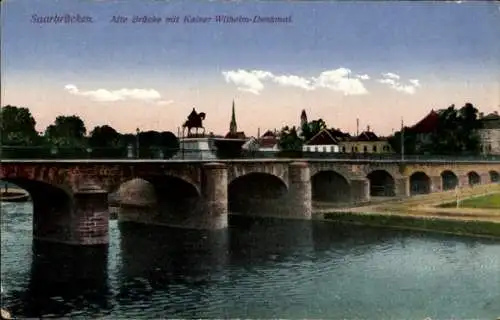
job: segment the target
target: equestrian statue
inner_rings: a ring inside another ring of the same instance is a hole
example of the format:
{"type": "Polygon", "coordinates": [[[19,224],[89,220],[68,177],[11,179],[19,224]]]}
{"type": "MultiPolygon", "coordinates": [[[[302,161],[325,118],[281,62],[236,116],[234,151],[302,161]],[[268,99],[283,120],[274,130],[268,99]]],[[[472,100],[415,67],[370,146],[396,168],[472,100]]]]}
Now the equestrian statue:
{"type": "Polygon", "coordinates": [[[205,129],[202,124],[202,121],[205,120],[206,116],[205,112],[197,113],[194,107],[192,111],[189,115],[187,119],[183,125],[182,124],[183,132],[183,136],[186,136],[184,135],[184,131],[187,127],[187,137],[191,136],[191,129],[195,127],[196,131],[195,136],[198,136],[198,130],[199,128],[203,129],[202,134],[201,133],[202,137],[205,133],[205,129]]]}

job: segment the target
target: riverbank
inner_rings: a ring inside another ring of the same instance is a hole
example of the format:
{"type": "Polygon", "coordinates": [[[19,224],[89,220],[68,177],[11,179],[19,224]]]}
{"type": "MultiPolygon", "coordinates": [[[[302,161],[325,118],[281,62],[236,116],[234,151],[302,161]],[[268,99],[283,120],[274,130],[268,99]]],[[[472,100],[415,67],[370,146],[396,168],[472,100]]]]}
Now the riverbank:
{"type": "Polygon", "coordinates": [[[492,185],[476,186],[472,188],[464,188],[458,192],[450,191],[425,195],[420,195],[405,199],[399,199],[382,203],[372,203],[364,206],[345,208],[337,208],[314,210],[315,218],[322,220],[337,221],[335,222],[394,228],[457,234],[500,238],[500,207],[488,206],[478,208],[478,203],[486,203],[491,204],[490,197],[496,198],[500,193],[500,184],[492,185]],[[459,208],[450,205],[443,207],[443,205],[452,203],[458,199],[462,199],[459,208]],[[476,207],[470,208],[465,207],[464,203],[469,204],[475,199],[476,207]]]}

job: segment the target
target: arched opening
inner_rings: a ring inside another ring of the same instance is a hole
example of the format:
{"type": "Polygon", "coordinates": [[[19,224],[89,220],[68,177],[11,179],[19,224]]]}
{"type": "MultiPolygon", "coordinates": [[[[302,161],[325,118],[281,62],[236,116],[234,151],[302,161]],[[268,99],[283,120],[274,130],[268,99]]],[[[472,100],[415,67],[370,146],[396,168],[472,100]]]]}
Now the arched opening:
{"type": "Polygon", "coordinates": [[[500,173],[496,171],[492,170],[490,171],[489,172],[490,180],[492,183],[496,183],[500,182],[500,173]]]}
{"type": "Polygon", "coordinates": [[[285,196],[288,191],[286,184],[279,177],[265,173],[250,173],[239,177],[230,182],[228,189],[228,208],[231,213],[239,213],[257,215],[275,214],[280,208],[287,205],[285,196]]]}
{"type": "Polygon", "coordinates": [[[410,177],[410,195],[427,194],[431,192],[431,181],[429,176],[423,172],[414,172],[410,177]]]}
{"type": "Polygon", "coordinates": [[[136,178],[121,184],[116,195],[116,199],[119,204],[118,217],[119,221],[138,222],[136,223],[175,225],[182,223],[183,220],[188,219],[191,215],[196,213],[200,203],[200,195],[197,188],[192,184],[180,178],[172,176],[156,176],[152,177],[136,178]]]}
{"type": "Polygon", "coordinates": [[[350,202],[351,197],[350,190],[350,185],[346,178],[334,171],[321,171],[312,176],[311,180],[312,192],[312,200],[316,202],[342,203],[346,203],[350,202]]]}
{"type": "MultiPolygon", "coordinates": [[[[71,208],[71,196],[63,189],[48,183],[24,178],[5,178],[1,180],[8,185],[13,193],[22,193],[24,189],[30,197],[21,199],[16,205],[9,208],[8,202],[6,198],[2,198],[2,207],[6,207],[5,212],[2,212],[3,215],[13,213],[12,219],[17,219],[16,215],[19,216],[25,215],[25,218],[32,217],[32,233],[33,239],[56,239],[60,241],[71,238],[71,227],[72,223],[71,208]],[[3,205],[6,201],[7,205],[3,205]]],[[[4,186],[3,192],[6,190],[4,186]]]]}
{"type": "Polygon", "coordinates": [[[474,171],[472,171],[467,174],[468,178],[468,180],[469,186],[473,186],[481,183],[481,179],[480,175],[476,172],[474,171]]]}
{"type": "Polygon", "coordinates": [[[459,181],[458,178],[455,173],[449,170],[446,170],[441,173],[441,177],[442,181],[443,191],[451,190],[455,189],[458,185],[459,181]]]}
{"type": "Polygon", "coordinates": [[[371,172],[366,176],[369,180],[370,184],[370,197],[395,197],[395,181],[391,174],[384,170],[376,170],[371,172]]]}

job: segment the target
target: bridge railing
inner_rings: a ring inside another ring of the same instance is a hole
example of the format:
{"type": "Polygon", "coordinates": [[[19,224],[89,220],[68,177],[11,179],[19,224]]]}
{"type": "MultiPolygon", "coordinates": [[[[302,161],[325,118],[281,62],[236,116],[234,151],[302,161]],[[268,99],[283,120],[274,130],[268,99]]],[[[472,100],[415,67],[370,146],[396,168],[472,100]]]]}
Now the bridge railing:
{"type": "Polygon", "coordinates": [[[289,158],[319,160],[324,159],[369,161],[384,160],[429,161],[485,161],[500,162],[500,155],[405,155],[403,158],[400,154],[380,153],[375,154],[369,153],[337,153],[315,152],[285,151],[258,151],[239,150],[217,151],[212,152],[184,149],[171,149],[158,146],[139,148],[139,153],[126,147],[104,148],[91,148],[61,147],[57,148],[49,146],[30,147],[14,146],[0,146],[0,159],[58,159],[62,160],[67,159],[175,159],[193,160],[200,159],[209,159],[209,156],[214,156],[218,159],[270,159],[289,158]]]}

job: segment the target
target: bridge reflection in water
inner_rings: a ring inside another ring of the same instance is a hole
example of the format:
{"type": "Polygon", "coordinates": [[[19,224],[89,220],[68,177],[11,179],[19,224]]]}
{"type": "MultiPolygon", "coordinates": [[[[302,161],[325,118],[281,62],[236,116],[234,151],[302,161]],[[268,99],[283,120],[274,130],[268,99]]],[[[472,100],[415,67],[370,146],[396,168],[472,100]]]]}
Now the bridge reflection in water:
{"type": "MultiPolygon", "coordinates": [[[[451,237],[390,230],[355,227],[328,222],[288,220],[231,216],[228,230],[196,231],[112,221],[110,225],[110,245],[95,247],[71,246],[34,243],[31,270],[27,273],[17,273],[16,266],[31,263],[22,250],[30,251],[31,206],[21,214],[11,209],[2,215],[8,224],[1,227],[18,246],[9,246],[2,257],[2,266],[7,268],[7,304],[17,317],[37,317],[41,316],[94,318],[107,317],[111,319],[134,318],[294,318],[357,318],[386,319],[393,317],[404,319],[423,318],[429,315],[418,307],[424,302],[436,311],[435,316],[445,318],[451,314],[450,309],[467,317],[497,315],[495,301],[498,284],[492,280],[496,274],[498,245],[481,240],[455,239],[451,237]],[[449,287],[450,274],[462,279],[449,287]],[[465,248],[466,243],[476,244],[479,248],[465,248]],[[425,294],[429,288],[435,294],[432,298],[425,294]],[[450,306],[449,296],[456,302],[450,306]]],[[[2,233],[2,246],[7,243],[2,233]]]]}
{"type": "Polygon", "coordinates": [[[108,280],[108,246],[95,246],[91,247],[77,246],[39,241],[32,241],[32,260],[29,280],[26,291],[18,296],[18,300],[11,308],[12,314],[30,318],[42,315],[57,315],[61,314],[76,315],[71,312],[78,309],[83,313],[90,313],[101,312],[109,308],[108,298],[110,294],[108,280]]]}

